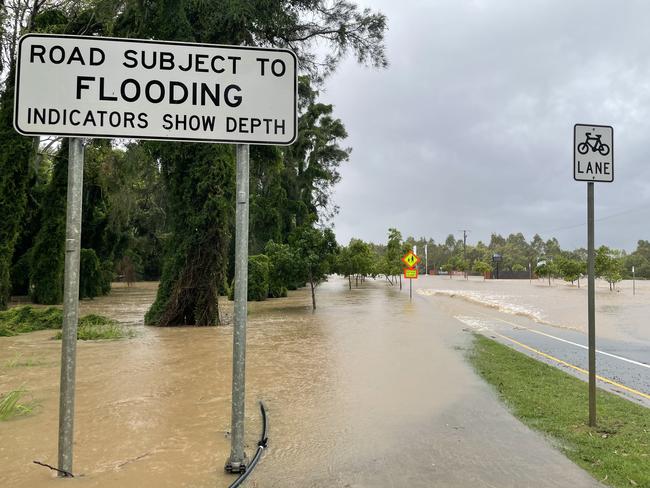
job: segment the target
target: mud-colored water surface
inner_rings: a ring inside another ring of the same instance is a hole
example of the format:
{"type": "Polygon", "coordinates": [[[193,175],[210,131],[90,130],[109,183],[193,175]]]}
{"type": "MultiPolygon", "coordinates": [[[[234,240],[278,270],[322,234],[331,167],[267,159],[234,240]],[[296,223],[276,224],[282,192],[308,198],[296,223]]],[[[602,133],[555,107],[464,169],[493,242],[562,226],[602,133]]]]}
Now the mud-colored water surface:
{"type": "MultiPolygon", "coordinates": [[[[582,280],[581,287],[561,280],[552,280],[550,285],[546,279],[522,280],[484,280],[479,277],[469,277],[468,281],[461,277],[425,276],[417,283],[419,295],[449,297],[483,305],[506,313],[525,316],[544,324],[587,332],[587,295],[586,280],[582,280]]],[[[609,284],[603,280],[596,280],[596,324],[599,337],[650,344],[650,327],[647,327],[647,318],[650,314],[650,281],[638,280],[634,283],[628,279],[617,284],[614,290],[610,290],[609,284]]]]}
{"type": "MultiPolygon", "coordinates": [[[[293,292],[289,298],[250,304],[247,358],[247,453],[253,454],[261,427],[257,401],[263,398],[268,408],[270,445],[247,486],[288,488],[319,487],[540,486],[598,486],[593,480],[553,449],[548,442],[516,421],[465,363],[462,350],[471,339],[454,320],[437,310],[421,296],[408,301],[408,294],[377,280],[349,292],[345,281],[334,278],[318,289],[318,309],[313,314],[307,290],[293,292]]],[[[66,485],[84,487],[226,487],[234,478],[222,471],[229,452],[232,328],[155,328],[142,326],[142,317],[155,295],[155,285],[140,283],[131,288],[117,286],[111,296],[82,303],[82,313],[104,313],[136,328],[136,338],[118,341],[78,343],[74,462],[75,480],[59,480],[48,469],[32,464],[33,459],[56,465],[60,343],[47,331],[0,339],[0,392],[23,386],[38,406],[31,415],[0,423],[0,486],[40,488],[66,485]],[[11,366],[16,358],[33,359],[31,366],[11,366]]]]}

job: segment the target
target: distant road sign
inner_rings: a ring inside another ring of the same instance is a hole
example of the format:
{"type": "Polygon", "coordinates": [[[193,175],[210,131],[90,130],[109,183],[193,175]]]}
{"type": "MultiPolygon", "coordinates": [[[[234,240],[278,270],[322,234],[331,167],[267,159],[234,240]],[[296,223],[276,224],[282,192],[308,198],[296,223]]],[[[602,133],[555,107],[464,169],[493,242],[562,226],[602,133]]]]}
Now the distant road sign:
{"type": "Polygon", "coordinates": [[[576,181],[599,182],[612,182],[614,179],[614,157],[613,128],[609,126],[577,124],[574,127],[574,178],[576,181]]]}
{"type": "Polygon", "coordinates": [[[502,260],[502,255],[500,254],[493,254],[492,259],[493,262],[501,262],[502,260]]]}
{"type": "Polygon", "coordinates": [[[83,137],[125,138],[281,145],[291,144],[297,136],[297,57],[287,49],[278,49],[142,40],[42,34],[28,34],[20,38],[17,60],[14,127],[22,134],[83,137]]]}
{"type": "Polygon", "coordinates": [[[413,251],[410,251],[400,259],[410,268],[412,268],[418,264],[421,260],[418,256],[413,253],[413,251]]]}
{"type": "Polygon", "coordinates": [[[418,277],[418,270],[415,268],[406,268],[402,271],[404,271],[404,278],[407,279],[417,279],[418,277]]]}

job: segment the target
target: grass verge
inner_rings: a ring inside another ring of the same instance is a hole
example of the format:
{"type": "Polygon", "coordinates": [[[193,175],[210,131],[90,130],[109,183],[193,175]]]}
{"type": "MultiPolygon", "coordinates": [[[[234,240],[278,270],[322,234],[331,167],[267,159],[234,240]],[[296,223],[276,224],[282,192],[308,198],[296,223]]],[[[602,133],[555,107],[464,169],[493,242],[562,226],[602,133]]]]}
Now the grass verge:
{"type": "Polygon", "coordinates": [[[474,346],[467,356],[478,373],[498,391],[500,397],[517,417],[530,427],[550,437],[554,443],[566,456],[605,484],[616,487],[650,487],[650,409],[644,407],[602,390],[597,390],[597,410],[598,426],[594,428],[588,427],[588,388],[585,382],[553,367],[531,358],[497,342],[477,334],[474,341],[474,346]]]}
{"type": "Polygon", "coordinates": [[[32,412],[36,405],[32,402],[22,403],[22,397],[28,392],[21,388],[0,396],[0,421],[5,421],[18,416],[26,415],[32,412]]]}
{"type": "MultiPolygon", "coordinates": [[[[63,321],[63,311],[55,307],[37,308],[30,306],[12,308],[6,311],[0,312],[0,336],[12,336],[23,333],[49,329],[61,329],[63,321]]],[[[133,330],[121,326],[115,321],[100,315],[91,314],[80,318],[78,326],[78,340],[118,339],[132,337],[136,334],[133,330]]],[[[58,332],[54,338],[59,340],[62,333],[58,332]]]]}

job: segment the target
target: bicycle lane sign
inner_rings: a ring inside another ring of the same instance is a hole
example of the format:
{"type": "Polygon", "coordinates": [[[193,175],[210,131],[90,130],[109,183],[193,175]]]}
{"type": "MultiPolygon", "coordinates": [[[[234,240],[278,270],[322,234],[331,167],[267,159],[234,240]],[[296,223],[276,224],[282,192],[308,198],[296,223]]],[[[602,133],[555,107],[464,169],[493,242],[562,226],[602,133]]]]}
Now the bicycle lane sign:
{"type": "Polygon", "coordinates": [[[614,152],[613,129],[611,126],[576,124],[574,127],[574,178],[576,181],[599,182],[613,182],[614,178],[614,161],[613,156],[614,152]]]}

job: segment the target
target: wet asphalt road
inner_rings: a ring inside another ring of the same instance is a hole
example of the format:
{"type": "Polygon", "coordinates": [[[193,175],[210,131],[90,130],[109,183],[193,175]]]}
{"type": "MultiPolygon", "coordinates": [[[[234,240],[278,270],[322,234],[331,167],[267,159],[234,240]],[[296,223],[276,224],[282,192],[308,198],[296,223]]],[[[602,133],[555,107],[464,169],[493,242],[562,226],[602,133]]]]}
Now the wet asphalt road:
{"type": "MultiPolygon", "coordinates": [[[[577,369],[588,370],[588,336],[579,331],[540,323],[524,316],[510,314],[479,305],[463,302],[456,307],[447,310],[465,326],[497,340],[530,356],[564,370],[587,382],[587,375],[577,369]]],[[[597,381],[598,386],[621,395],[640,404],[650,407],[650,345],[642,342],[626,341],[598,338],[598,317],[596,317],[596,374],[602,378],[597,381]]],[[[442,297],[435,300],[453,301],[455,299],[442,297]]],[[[429,299],[419,295],[418,299],[429,299]]]]}

